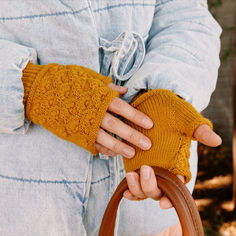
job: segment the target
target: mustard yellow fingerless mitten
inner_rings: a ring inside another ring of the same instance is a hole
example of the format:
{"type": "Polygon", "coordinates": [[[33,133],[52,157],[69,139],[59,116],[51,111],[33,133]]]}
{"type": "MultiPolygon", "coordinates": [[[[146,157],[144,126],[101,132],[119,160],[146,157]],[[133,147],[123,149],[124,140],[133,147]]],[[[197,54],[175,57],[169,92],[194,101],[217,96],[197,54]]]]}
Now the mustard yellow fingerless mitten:
{"type": "Polygon", "coordinates": [[[151,139],[152,146],[149,150],[145,151],[129,143],[129,144],[135,148],[136,152],[135,156],[131,159],[123,158],[125,170],[128,172],[138,169],[143,165],[156,166],[164,168],[175,174],[179,174],[186,177],[185,182],[189,182],[191,178],[191,174],[189,166],[190,146],[194,131],[200,124],[208,124],[212,129],[212,123],[201,115],[191,104],[180,98],[171,91],[164,89],[155,89],[137,96],[131,103],[133,107],[141,111],[147,115],[152,119],[154,126],[150,129],[144,129],[127,120],[126,123],[151,139]]]}
{"type": "Polygon", "coordinates": [[[24,95],[23,102],[26,108],[26,117],[34,123],[42,125],[46,129],[63,139],[71,142],[89,151],[93,154],[98,154],[94,145],[98,131],[109,105],[114,97],[119,97],[119,93],[106,85],[111,82],[113,78],[104,76],[90,69],[81,66],[73,65],[60,65],[53,63],[46,65],[36,65],[29,62],[23,72],[22,80],[24,87],[24,95]]]}

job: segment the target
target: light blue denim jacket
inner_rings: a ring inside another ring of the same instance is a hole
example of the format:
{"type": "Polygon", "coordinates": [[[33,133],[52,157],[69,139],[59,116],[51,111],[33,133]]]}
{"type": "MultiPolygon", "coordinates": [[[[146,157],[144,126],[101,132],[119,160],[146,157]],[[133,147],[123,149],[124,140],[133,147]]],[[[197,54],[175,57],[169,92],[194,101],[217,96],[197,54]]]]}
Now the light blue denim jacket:
{"type": "MultiPolygon", "coordinates": [[[[112,76],[114,83],[128,87],[128,92],[120,97],[129,103],[140,89],[151,89],[163,88],[172,90],[192,104],[198,111],[202,111],[209,103],[210,97],[215,88],[218,70],[220,64],[219,57],[221,28],[208,11],[206,0],[81,0],[42,0],[38,1],[24,0],[0,0],[0,176],[4,178],[24,179],[30,181],[38,180],[43,181],[52,181],[64,179],[85,181],[89,163],[89,152],[71,143],[61,139],[38,125],[32,124],[25,116],[23,102],[24,89],[21,79],[23,70],[29,61],[44,65],[49,63],[68,64],[75,64],[87,67],[108,76],[112,76]],[[70,169],[75,170],[82,166],[79,173],[70,169]],[[70,168],[66,169],[70,160],[70,168]]],[[[106,155],[99,154],[101,158],[106,159],[106,155]]]]}

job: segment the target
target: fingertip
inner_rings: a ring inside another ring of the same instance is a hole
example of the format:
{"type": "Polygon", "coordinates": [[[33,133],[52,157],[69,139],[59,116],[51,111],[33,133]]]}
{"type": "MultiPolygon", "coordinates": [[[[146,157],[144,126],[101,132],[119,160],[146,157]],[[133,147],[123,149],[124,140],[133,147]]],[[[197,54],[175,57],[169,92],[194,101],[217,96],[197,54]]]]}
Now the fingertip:
{"type": "Polygon", "coordinates": [[[134,171],[128,171],[130,172],[126,172],[126,177],[129,176],[131,176],[132,174],[132,176],[136,174],[138,174],[134,171]]]}
{"type": "Polygon", "coordinates": [[[218,146],[222,144],[222,138],[218,135],[216,133],[216,146],[218,146]]]}
{"type": "Polygon", "coordinates": [[[154,172],[152,168],[150,166],[146,165],[142,165],[140,168],[140,174],[144,180],[147,180],[145,181],[149,180],[150,176],[154,174],[154,172]]]}
{"type": "Polygon", "coordinates": [[[137,183],[135,182],[139,180],[139,176],[138,173],[134,172],[133,170],[132,172],[128,172],[126,173],[126,177],[127,183],[133,185],[134,183],[134,185],[137,183]]]}
{"type": "Polygon", "coordinates": [[[169,199],[165,196],[163,196],[160,200],[159,204],[161,209],[168,209],[172,207],[173,207],[173,206],[169,199]]]}
{"type": "Polygon", "coordinates": [[[210,128],[211,135],[211,139],[212,141],[209,146],[214,147],[216,147],[222,144],[222,138],[212,130],[210,128]]]}
{"type": "Polygon", "coordinates": [[[131,191],[127,190],[123,193],[123,197],[124,197],[128,199],[134,196],[129,192],[131,191]]]}
{"type": "Polygon", "coordinates": [[[113,90],[115,90],[119,92],[119,93],[123,93],[127,92],[128,88],[126,87],[117,85],[112,82],[106,85],[113,90]]]}
{"type": "Polygon", "coordinates": [[[127,87],[119,86],[119,93],[122,94],[126,93],[128,90],[128,88],[127,87]]]}
{"type": "Polygon", "coordinates": [[[196,130],[194,134],[194,138],[203,144],[204,144],[211,147],[216,147],[222,144],[222,140],[220,136],[213,131],[207,124],[201,124],[196,130]]]}

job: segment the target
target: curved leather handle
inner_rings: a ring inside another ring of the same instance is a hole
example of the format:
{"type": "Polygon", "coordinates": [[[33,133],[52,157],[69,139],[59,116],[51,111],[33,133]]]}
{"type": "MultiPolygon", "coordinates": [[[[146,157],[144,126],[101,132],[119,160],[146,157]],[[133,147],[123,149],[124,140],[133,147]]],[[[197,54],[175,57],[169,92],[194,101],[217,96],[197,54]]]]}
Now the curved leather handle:
{"type": "MultiPolygon", "coordinates": [[[[156,177],[158,186],[163,192],[170,200],[175,208],[179,218],[184,236],[204,236],[204,233],[200,216],[196,205],[192,196],[186,186],[179,180],[177,176],[162,168],[151,166],[154,170],[156,177]]],[[[110,200],[103,217],[99,233],[99,236],[113,236],[117,211],[121,199],[122,199],[124,191],[128,189],[126,178],[124,178],[118,186],[115,192],[110,200]]],[[[140,169],[137,169],[136,172],[140,175],[140,169]]]]}

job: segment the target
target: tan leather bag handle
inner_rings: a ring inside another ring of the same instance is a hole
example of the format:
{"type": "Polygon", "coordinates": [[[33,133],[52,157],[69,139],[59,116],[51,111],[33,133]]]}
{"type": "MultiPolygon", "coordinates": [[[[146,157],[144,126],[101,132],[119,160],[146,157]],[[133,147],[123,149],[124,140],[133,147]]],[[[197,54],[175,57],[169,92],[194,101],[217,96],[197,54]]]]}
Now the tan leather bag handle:
{"type": "MultiPolygon", "coordinates": [[[[192,196],[186,186],[173,174],[166,170],[162,168],[151,166],[154,170],[156,177],[158,186],[163,192],[170,200],[175,208],[179,218],[184,236],[204,236],[204,233],[200,216],[196,205],[192,196]]],[[[117,211],[120,201],[123,197],[123,193],[129,188],[125,177],[118,186],[111,199],[110,200],[103,217],[99,233],[99,236],[113,236],[117,211]]],[[[135,170],[139,175],[140,169],[135,170]]]]}

